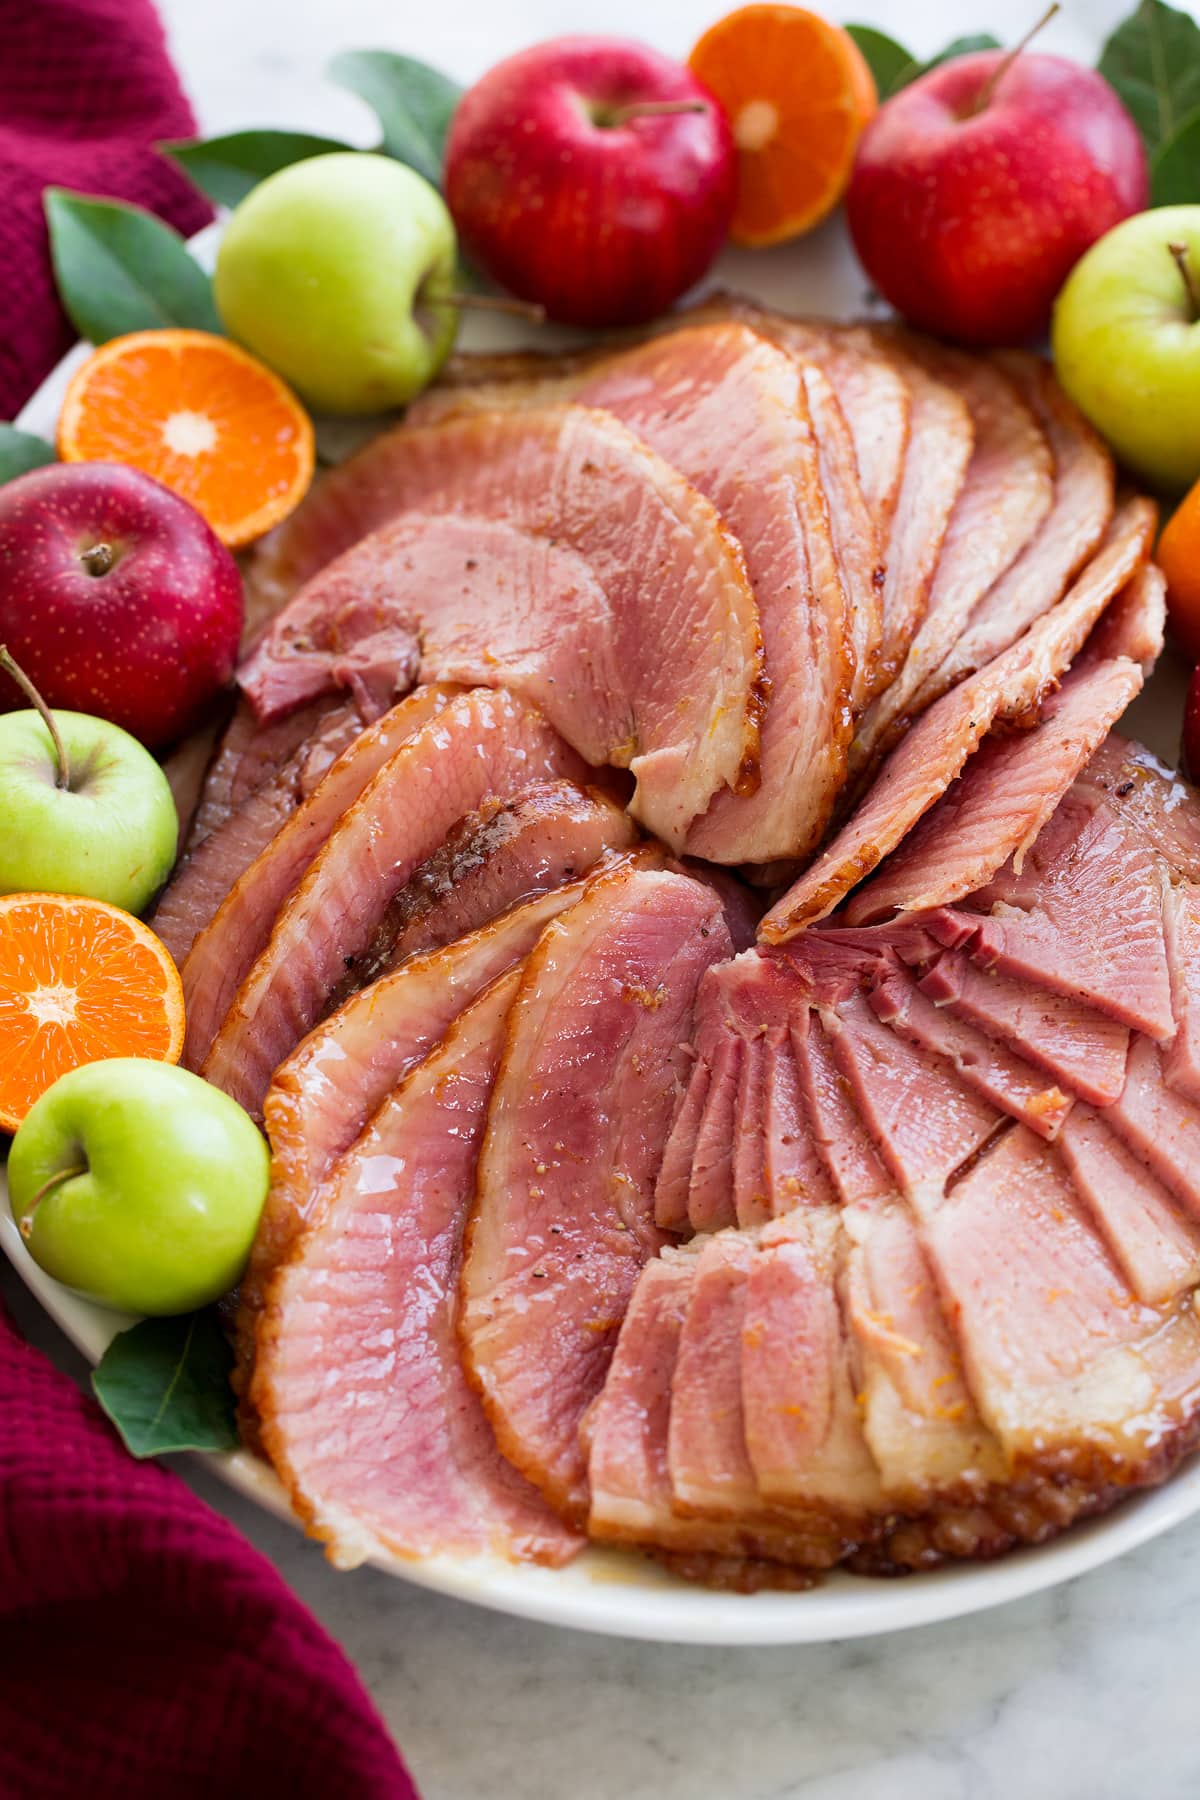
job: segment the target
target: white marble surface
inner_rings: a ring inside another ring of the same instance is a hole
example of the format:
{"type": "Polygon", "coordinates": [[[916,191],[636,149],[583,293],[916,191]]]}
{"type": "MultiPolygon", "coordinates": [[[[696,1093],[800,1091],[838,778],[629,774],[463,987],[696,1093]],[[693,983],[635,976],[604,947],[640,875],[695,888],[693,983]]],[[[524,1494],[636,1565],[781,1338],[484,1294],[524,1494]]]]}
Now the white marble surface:
{"type": "MultiPolygon", "coordinates": [[[[1200,1649],[1200,1521],[1071,1586],[958,1623],[852,1645],[769,1652],[658,1647],[583,1637],[493,1616],[366,1571],[337,1576],[314,1548],[182,1461],[180,1473],[273,1559],[355,1660],[429,1800],[1000,1800],[1189,1800],[1200,1792],[1196,1694],[1200,1649]]],[[[603,8],[572,0],[444,0],[440,6],[400,7],[392,0],[160,0],[183,75],[206,130],[282,123],[369,141],[367,110],[323,81],[322,66],[337,48],[376,45],[412,51],[468,79],[508,49],[569,28],[633,32],[681,53],[721,7],[687,0],[607,0],[603,8]]],[[[914,0],[908,5],[849,7],[926,52],[969,28],[1019,34],[1039,2],[914,0]]],[[[1046,34],[1046,45],[1087,55],[1125,5],[1076,0],[1046,34]]],[[[74,1374],[82,1366],[5,1266],[0,1289],[28,1333],[74,1374]]],[[[773,285],[794,269],[812,305],[817,259],[766,264],[773,285]]],[[[815,257],[840,261],[835,232],[825,234],[815,257]]]]}

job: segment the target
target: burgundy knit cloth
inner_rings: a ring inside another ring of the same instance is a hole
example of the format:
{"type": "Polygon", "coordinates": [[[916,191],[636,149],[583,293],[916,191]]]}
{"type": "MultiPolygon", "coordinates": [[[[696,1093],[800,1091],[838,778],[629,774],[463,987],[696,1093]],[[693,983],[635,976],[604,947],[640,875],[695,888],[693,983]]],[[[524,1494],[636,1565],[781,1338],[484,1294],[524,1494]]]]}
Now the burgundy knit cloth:
{"type": "MultiPolygon", "coordinates": [[[[338,1648],[260,1555],[167,1469],[131,1459],[96,1405],[18,1337],[0,1307],[0,1800],[241,1800],[310,1800],[416,1800],[416,1792],[359,1680],[338,1648]]],[[[151,150],[154,140],[189,134],[194,126],[148,0],[0,0],[0,416],[11,416],[69,343],[72,335],[55,302],[39,196],[48,181],[136,200],[190,232],[209,216],[205,204],[151,150]]]]}
{"type": "Polygon", "coordinates": [[[208,206],[187,181],[152,149],[156,141],[190,135],[195,127],[190,110],[167,56],[162,31],[149,0],[0,0],[0,418],[9,419],[71,343],[74,334],[57,304],[42,212],[42,189],[50,184],[127,199],[159,212],[186,234],[199,228],[211,216],[208,206]]]}

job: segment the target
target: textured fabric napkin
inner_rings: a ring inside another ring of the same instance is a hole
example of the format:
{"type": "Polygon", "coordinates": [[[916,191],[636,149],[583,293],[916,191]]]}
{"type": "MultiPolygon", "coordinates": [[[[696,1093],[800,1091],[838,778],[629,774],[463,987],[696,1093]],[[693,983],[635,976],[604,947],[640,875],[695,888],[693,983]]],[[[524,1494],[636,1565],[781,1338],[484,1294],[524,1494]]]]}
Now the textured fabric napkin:
{"type": "Polygon", "coordinates": [[[211,215],[206,203],[182,176],[152,149],[155,141],[189,135],[194,127],[189,107],[167,56],[161,28],[149,0],[0,0],[0,418],[9,419],[72,342],[73,332],[57,304],[42,212],[42,188],[53,184],[123,198],[159,212],[185,234],[198,229],[211,215]]]}
{"type": "MultiPolygon", "coordinates": [[[[130,1459],[96,1405],[21,1340],[0,1307],[0,1795],[5,1800],[191,1800],[191,1796],[303,1800],[416,1800],[416,1793],[367,1695],[341,1652],[261,1556],[168,1470],[130,1459]]],[[[157,138],[187,135],[194,126],[148,0],[0,0],[0,416],[10,416],[69,344],[72,335],[55,302],[39,195],[47,182],[128,198],[161,212],[186,233],[204,222],[208,208],[151,150],[157,138]]]]}

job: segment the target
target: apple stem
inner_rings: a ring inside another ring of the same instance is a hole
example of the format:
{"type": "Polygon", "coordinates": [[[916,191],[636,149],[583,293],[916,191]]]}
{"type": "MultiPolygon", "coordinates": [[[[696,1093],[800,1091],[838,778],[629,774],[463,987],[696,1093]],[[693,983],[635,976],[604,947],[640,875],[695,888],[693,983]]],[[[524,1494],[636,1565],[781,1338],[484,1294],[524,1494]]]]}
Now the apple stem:
{"type": "Polygon", "coordinates": [[[37,1190],[28,1208],[22,1216],[19,1227],[22,1238],[27,1240],[32,1236],[34,1215],[43,1198],[67,1181],[84,1174],[88,1173],[88,1166],[83,1164],[69,1166],[53,1175],[37,1190]]]}
{"type": "Polygon", "coordinates": [[[1062,9],[1059,0],[1054,0],[1034,24],[996,66],[989,77],[968,116],[973,116],[985,110],[990,103],[998,85],[1007,71],[1033,40],[1058,13],[1062,9]]]}
{"type": "Polygon", "coordinates": [[[633,102],[613,109],[611,113],[598,122],[610,128],[618,128],[638,118],[692,114],[708,111],[708,103],[701,99],[688,99],[633,102]]]}
{"type": "Polygon", "coordinates": [[[1193,320],[1200,319],[1200,287],[1191,266],[1187,243],[1174,241],[1168,243],[1167,247],[1178,268],[1192,308],[1193,320]]]}
{"type": "Polygon", "coordinates": [[[60,732],[54,715],[32,682],[9,652],[6,645],[0,643],[0,669],[13,680],[41,717],[51,737],[56,757],[56,787],[69,791],[71,783],[71,768],[68,750],[60,732]]]}
{"type": "Polygon", "coordinates": [[[504,295],[494,295],[478,293],[452,292],[427,299],[422,303],[427,306],[449,306],[468,311],[474,310],[501,313],[522,318],[537,324],[544,323],[546,318],[545,308],[539,304],[504,295]]]}
{"type": "Polygon", "coordinates": [[[106,542],[100,542],[81,551],[80,560],[86,572],[93,577],[100,577],[110,572],[116,560],[115,553],[112,546],[106,542]]]}

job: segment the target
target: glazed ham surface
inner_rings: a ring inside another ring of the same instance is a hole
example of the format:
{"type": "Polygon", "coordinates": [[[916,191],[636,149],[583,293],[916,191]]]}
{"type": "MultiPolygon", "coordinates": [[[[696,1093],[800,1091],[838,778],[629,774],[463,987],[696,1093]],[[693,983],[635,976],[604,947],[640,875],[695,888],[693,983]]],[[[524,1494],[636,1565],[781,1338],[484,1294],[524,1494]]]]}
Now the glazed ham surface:
{"type": "Polygon", "coordinates": [[[638,339],[551,356],[460,357],[407,419],[331,474],[251,559],[249,594],[259,633],[157,921],[182,963],[189,1008],[188,1061],[266,1118],[272,1183],[235,1323],[242,1421],[335,1561],[445,1553],[561,1563],[587,1540],[640,1547],[691,1578],[743,1588],[802,1587],[834,1567],[887,1575],[1039,1542],[1170,1473],[1200,1435],[1200,1158],[1192,1122],[1200,1088],[1200,804],[1186,784],[1112,729],[1162,650],[1163,602],[1150,501],[1114,493],[1112,461],[1035,356],[945,350],[898,329],[794,319],[723,294],[638,339]]]}

